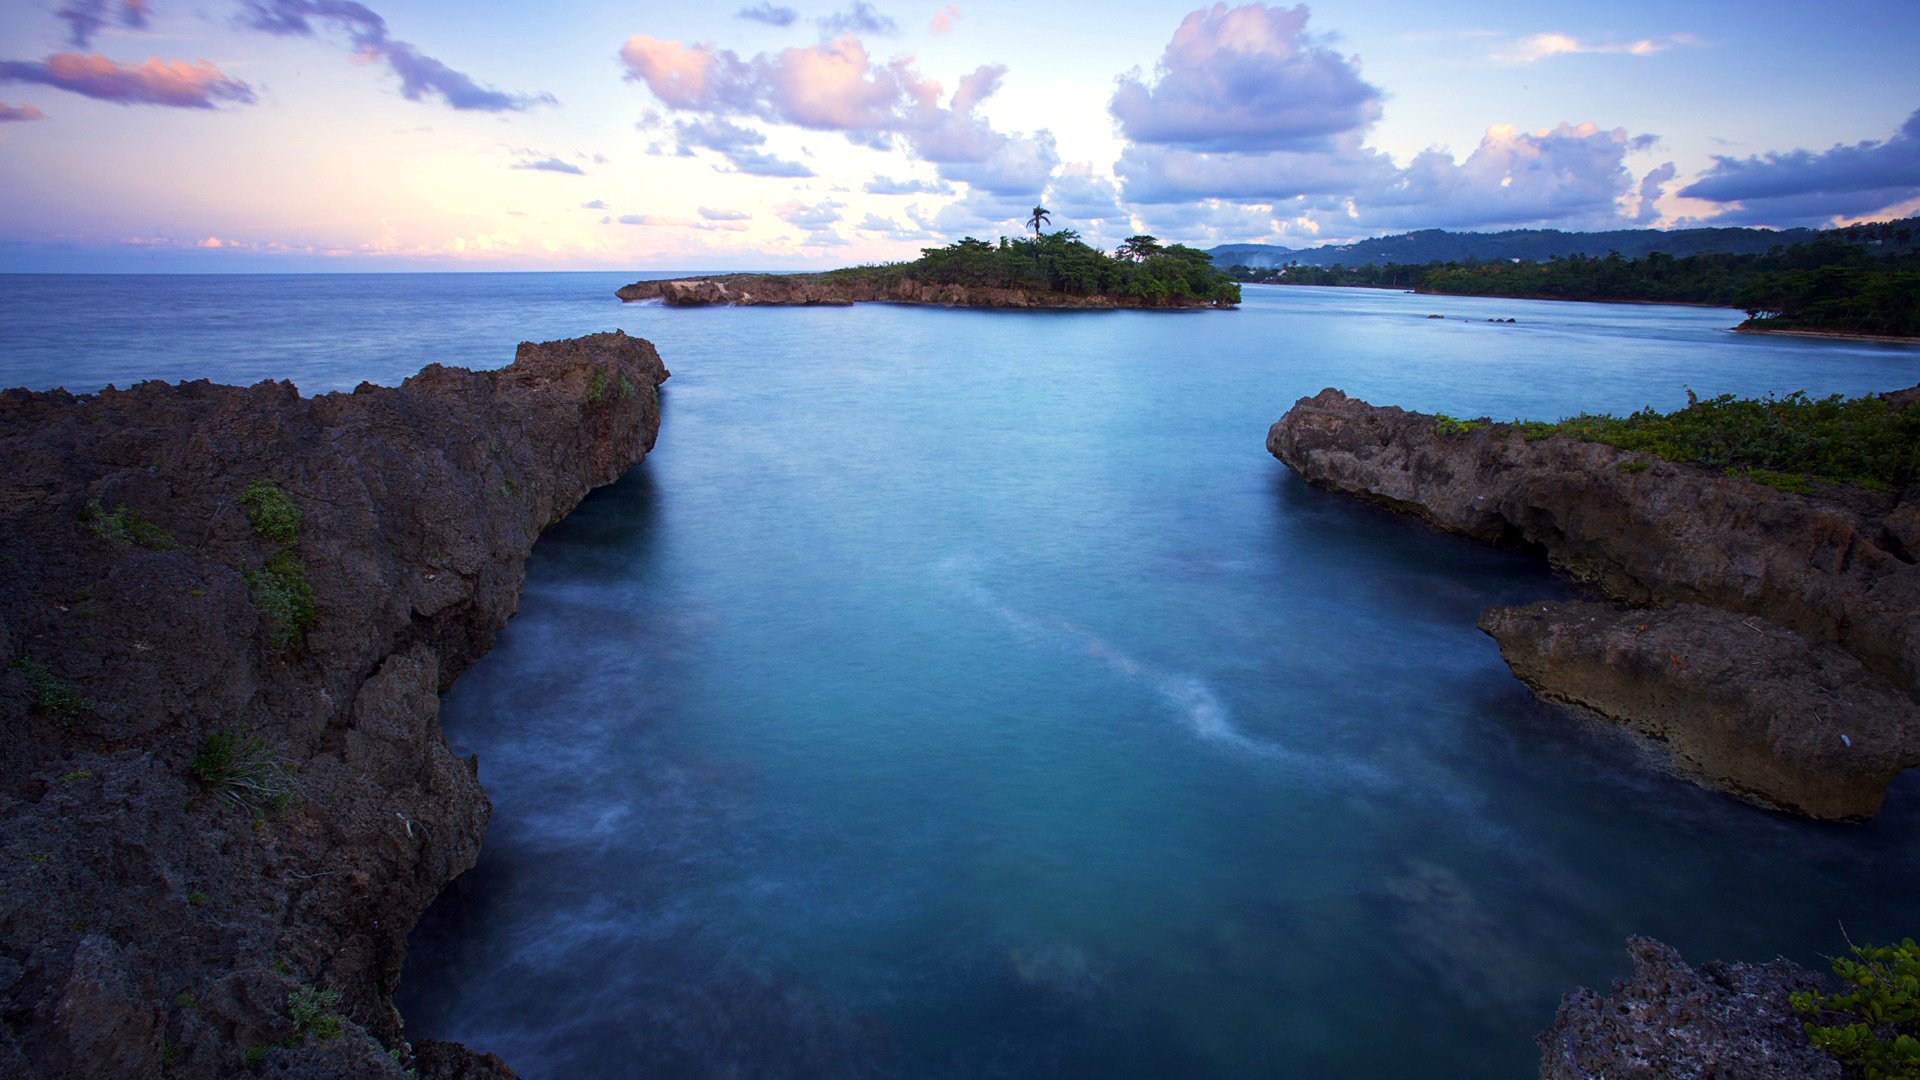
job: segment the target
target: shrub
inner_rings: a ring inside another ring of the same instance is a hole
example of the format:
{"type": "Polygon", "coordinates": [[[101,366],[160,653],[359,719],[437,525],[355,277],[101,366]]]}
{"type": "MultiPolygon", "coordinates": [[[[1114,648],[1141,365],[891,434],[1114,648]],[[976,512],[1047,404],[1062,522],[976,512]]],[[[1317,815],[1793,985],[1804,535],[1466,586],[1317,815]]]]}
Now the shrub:
{"type": "Polygon", "coordinates": [[[95,537],[123,547],[137,546],[156,551],[172,550],[176,545],[174,538],[131,507],[119,505],[108,511],[99,500],[88,501],[83,514],[83,521],[95,537]]]}
{"type": "Polygon", "coordinates": [[[256,534],[273,543],[291,545],[298,541],[301,514],[288,495],[272,480],[262,479],[253,482],[243,492],[240,501],[256,534]]]}
{"type": "Polygon", "coordinates": [[[1811,1044],[1836,1057],[1867,1080],[1915,1080],[1920,1077],[1920,947],[1909,937],[1894,946],[1852,946],[1853,959],[1839,957],[1832,959],[1832,971],[1854,990],[1833,995],[1816,992],[1796,993],[1790,998],[1795,1011],[1816,1017],[1804,1024],[1811,1044]],[[1835,1019],[1835,1024],[1820,1024],[1819,1019],[1835,1019]]]}
{"type": "Polygon", "coordinates": [[[277,815],[283,813],[297,801],[298,789],[294,766],[275,757],[263,741],[255,737],[213,732],[203,739],[196,757],[190,765],[190,771],[208,789],[229,805],[257,814],[270,810],[277,815]]]}
{"type": "Polygon", "coordinates": [[[272,557],[264,567],[246,574],[246,579],[254,604],[270,619],[269,639],[275,646],[284,649],[298,644],[317,616],[314,595],[308,580],[304,563],[287,551],[281,551],[272,557]]]}
{"type": "Polygon", "coordinates": [[[1489,425],[1486,421],[1462,420],[1443,414],[1435,416],[1435,434],[1444,437],[1452,437],[1463,436],[1474,431],[1486,429],[1489,425]]]}
{"type": "Polygon", "coordinates": [[[590,403],[599,403],[606,395],[608,379],[605,370],[595,369],[590,377],[586,393],[586,400],[590,403]]]}
{"type": "Polygon", "coordinates": [[[309,1036],[322,1040],[338,1039],[342,1030],[342,1018],[334,1010],[340,996],[336,990],[320,991],[311,986],[304,986],[288,994],[288,1011],[294,1025],[294,1032],[289,1045],[298,1046],[309,1036]]]}
{"type": "MultiPolygon", "coordinates": [[[[1729,394],[1702,400],[1689,393],[1688,407],[1668,414],[1647,408],[1625,417],[1603,414],[1582,414],[1539,429],[1697,465],[1790,490],[1807,491],[1809,481],[1825,481],[1884,491],[1899,491],[1920,480],[1920,407],[1897,410],[1876,396],[1811,398],[1801,391],[1782,397],[1739,399],[1729,394]]],[[[1535,438],[1536,425],[1527,426],[1527,437],[1535,438]]]]}

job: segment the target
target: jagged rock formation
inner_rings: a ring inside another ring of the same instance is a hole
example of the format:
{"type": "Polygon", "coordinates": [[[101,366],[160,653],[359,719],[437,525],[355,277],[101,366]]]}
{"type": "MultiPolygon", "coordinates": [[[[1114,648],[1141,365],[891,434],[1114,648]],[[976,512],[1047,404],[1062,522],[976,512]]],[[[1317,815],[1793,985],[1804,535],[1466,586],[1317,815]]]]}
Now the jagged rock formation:
{"type": "Polygon", "coordinates": [[[1210,301],[1176,298],[1151,303],[1138,298],[1097,295],[1086,296],[1042,290],[918,282],[901,278],[885,282],[869,276],[810,274],[770,275],[743,274],[636,282],[616,290],[619,298],[628,302],[657,299],[670,306],[843,306],[858,302],[888,302],[956,307],[1060,309],[1181,309],[1217,306],[1210,301]]]}
{"type": "Polygon", "coordinates": [[[500,1062],[442,1043],[408,1049],[391,1000],[407,933],[444,884],[473,865],[490,808],[473,762],[452,756],[436,723],[440,692],[483,653],[517,605],[527,555],[539,533],[647,453],[659,429],[657,386],[668,374],[650,343],[618,333],[520,347],[512,366],[488,373],[430,366],[400,386],[302,398],[292,385],[146,384],[84,396],[11,390],[0,400],[0,711],[0,1075],[28,1077],[218,1077],[257,1063],[271,1076],[509,1076],[500,1062]],[[297,803],[275,799],[297,783],[297,803]]]}
{"type": "Polygon", "coordinates": [[[1434,416],[1368,405],[1331,389],[1299,401],[1269,432],[1268,449],[1311,483],[1382,502],[1468,536],[1530,548],[1611,598],[1613,606],[1533,604],[1487,614],[1482,622],[1517,673],[1544,696],[1578,704],[1665,741],[1681,770],[1707,784],[1764,804],[1824,818],[1860,819],[1877,813],[1887,781],[1920,761],[1920,565],[1920,490],[1895,499],[1837,489],[1810,497],[1565,436],[1530,442],[1510,424],[1443,430],[1434,416]]]}
{"type": "Polygon", "coordinates": [[[1581,988],[1564,998],[1551,1028],[1540,1035],[1542,1080],[1842,1080],[1840,1062],[1808,1044],[1800,1019],[1789,1004],[1789,994],[1822,988],[1821,977],[1783,958],[1764,964],[1710,962],[1695,970],[1672,947],[1638,936],[1627,943],[1636,968],[1629,979],[1615,982],[1607,995],[1581,988]]]}

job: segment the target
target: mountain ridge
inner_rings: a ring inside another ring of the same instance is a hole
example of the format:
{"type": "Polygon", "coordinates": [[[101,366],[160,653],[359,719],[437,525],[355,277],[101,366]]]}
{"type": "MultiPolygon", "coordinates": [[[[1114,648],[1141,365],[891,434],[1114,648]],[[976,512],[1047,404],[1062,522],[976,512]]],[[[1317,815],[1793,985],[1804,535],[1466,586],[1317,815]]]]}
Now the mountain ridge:
{"type": "Polygon", "coordinates": [[[1585,233],[1551,229],[1520,229],[1489,233],[1429,229],[1314,248],[1297,248],[1260,244],[1223,244],[1205,250],[1219,266],[1275,267],[1295,263],[1310,266],[1340,266],[1391,263],[1459,262],[1469,259],[1539,261],[1569,255],[1604,256],[1614,251],[1630,259],[1657,252],[1677,256],[1712,253],[1761,254],[1772,248],[1806,242],[1821,234],[1819,230],[1800,228],[1780,230],[1740,227],[1706,227],[1680,230],[1630,229],[1585,233]]]}

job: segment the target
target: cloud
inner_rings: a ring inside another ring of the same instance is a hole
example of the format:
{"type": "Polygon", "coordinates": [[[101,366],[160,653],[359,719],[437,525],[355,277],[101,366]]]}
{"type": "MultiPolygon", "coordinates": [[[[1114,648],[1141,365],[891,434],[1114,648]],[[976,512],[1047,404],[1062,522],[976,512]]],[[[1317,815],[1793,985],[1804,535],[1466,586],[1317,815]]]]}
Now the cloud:
{"type": "Polygon", "coordinates": [[[921,227],[903,225],[896,221],[873,213],[868,213],[855,228],[858,231],[878,235],[886,239],[896,241],[921,240],[931,240],[939,238],[934,234],[921,227]]]}
{"type": "Polygon", "coordinates": [[[115,19],[123,26],[132,29],[145,29],[148,25],[150,11],[146,0],[119,0],[118,4],[109,0],[67,0],[56,10],[56,17],[68,23],[70,44],[77,47],[87,47],[94,36],[115,19]],[[118,9],[110,17],[109,8],[118,9]]]}
{"type": "Polygon", "coordinates": [[[1308,7],[1268,8],[1258,3],[1231,9],[1221,3],[1191,13],[1182,21],[1157,64],[1151,86],[1137,70],[1121,77],[1108,107],[1128,139],[1137,144],[1168,145],[1208,151],[1305,150],[1322,146],[1330,136],[1365,129],[1382,115],[1381,92],[1360,77],[1358,61],[1335,52],[1307,33],[1308,7]]]}
{"type": "Polygon", "coordinates": [[[580,209],[597,210],[603,210],[607,209],[607,205],[602,199],[596,199],[580,204],[580,209]]]}
{"type": "Polygon", "coordinates": [[[1711,168],[1679,192],[1680,196],[1718,203],[1725,208],[1711,219],[1719,224],[1816,224],[1832,218],[1860,216],[1920,197],[1920,110],[1916,110],[1890,138],[1836,145],[1820,153],[1803,150],[1738,158],[1717,155],[1711,168]]]}
{"type": "Polygon", "coordinates": [[[768,0],[764,0],[758,6],[743,8],[736,12],[736,17],[759,22],[778,27],[785,27],[795,23],[799,14],[792,8],[774,5],[768,0]]]}
{"type": "Polygon", "coordinates": [[[1396,172],[1390,157],[1362,146],[1358,137],[1342,137],[1332,149],[1308,151],[1279,150],[1248,153],[1218,153],[1152,146],[1126,146],[1115,169],[1123,179],[1128,202],[1158,204],[1213,198],[1267,201],[1311,197],[1329,197],[1390,184],[1396,172]]]}
{"type": "Polygon", "coordinates": [[[844,204],[831,200],[826,200],[816,204],[809,204],[790,199],[773,208],[776,215],[790,225],[804,230],[821,231],[841,220],[844,204]]]}
{"type": "Polygon", "coordinates": [[[1637,210],[1633,217],[1635,224],[1650,225],[1659,217],[1660,213],[1657,203],[1664,193],[1664,187],[1678,174],[1674,162],[1666,162],[1647,173],[1641,180],[1638,191],[1637,210]]]}
{"type": "Polygon", "coordinates": [[[0,123],[39,121],[44,119],[44,114],[36,107],[30,104],[25,104],[16,107],[0,102],[0,123]]]}
{"type": "Polygon", "coordinates": [[[929,32],[935,35],[941,35],[950,31],[954,23],[961,19],[961,12],[955,4],[947,4],[944,8],[937,12],[931,19],[928,26],[929,32]]]}
{"type": "Polygon", "coordinates": [[[939,172],[943,178],[964,183],[975,189],[997,195],[1017,195],[1023,198],[1037,197],[1045,188],[1059,161],[1053,137],[1047,130],[1035,134],[1001,138],[986,158],[977,161],[959,160],[939,163],[939,172]]]}
{"type": "Polygon", "coordinates": [[[899,33],[899,27],[893,19],[879,12],[865,0],[856,0],[847,11],[819,18],[816,22],[826,34],[833,35],[860,33],[882,35],[891,35],[899,33]]]}
{"type": "Polygon", "coordinates": [[[553,156],[539,156],[530,152],[522,151],[522,160],[510,167],[515,169],[550,172],[576,176],[586,176],[585,170],[576,165],[553,156]]]}
{"type": "MultiPolygon", "coordinates": [[[[1210,198],[1273,204],[1283,216],[1303,216],[1322,227],[1351,232],[1398,228],[1478,228],[1544,226],[1602,228],[1626,225],[1620,206],[1635,190],[1624,156],[1649,144],[1623,130],[1564,124],[1528,133],[1503,124],[1488,128],[1475,150],[1462,161],[1438,147],[1421,152],[1403,169],[1383,154],[1347,140],[1334,152],[1277,151],[1257,154],[1210,154],[1153,147],[1128,147],[1117,166],[1129,202],[1171,205],[1210,198]]],[[[1667,178],[1650,176],[1656,188],[1667,178]]]]}
{"type": "Polygon", "coordinates": [[[1049,133],[1010,135],[993,130],[975,111],[998,87],[1005,68],[985,65],[964,77],[943,106],[941,85],[916,73],[909,57],[875,64],[859,41],[849,35],[816,45],[743,58],[730,50],[635,35],[620,52],[632,80],[642,82],[666,107],[716,117],[751,117],[810,129],[837,132],[857,145],[886,149],[902,139],[918,157],[938,165],[941,177],[1008,190],[1021,186],[1037,193],[1057,159],[1049,133]]]}
{"type": "Polygon", "coordinates": [[[1634,190],[1634,179],[1623,163],[1626,153],[1649,146],[1651,139],[1630,137],[1625,129],[1601,129],[1593,123],[1565,124],[1529,133],[1504,124],[1489,128],[1472,154],[1458,163],[1442,149],[1424,150],[1388,184],[1357,193],[1352,200],[1361,220],[1392,227],[1515,227],[1553,224],[1577,228],[1602,228],[1621,225],[1620,202],[1634,190]]]}
{"type": "Polygon", "coordinates": [[[891,195],[908,195],[919,194],[940,195],[951,194],[953,190],[950,184],[940,181],[930,181],[914,179],[897,180],[886,177],[877,176],[865,185],[864,189],[868,194],[891,195]]]}
{"type": "Polygon", "coordinates": [[[313,21],[329,23],[347,35],[356,53],[365,58],[381,58],[401,81],[400,94],[410,101],[420,101],[436,97],[455,110],[495,112],[521,111],[537,105],[557,103],[552,94],[510,94],[479,84],[471,77],[419,52],[415,46],[392,38],[382,17],[354,0],[243,0],[243,27],[280,36],[318,37],[313,21]]]}
{"type": "Polygon", "coordinates": [[[780,158],[759,149],[766,142],[766,136],[760,132],[716,117],[690,121],[677,121],[674,126],[681,156],[693,156],[696,149],[706,149],[718,153],[733,166],[734,170],[749,175],[772,177],[802,178],[814,176],[814,172],[804,164],[780,158]]]}
{"type": "Polygon", "coordinates": [[[752,215],[749,213],[738,211],[700,207],[697,212],[703,219],[716,222],[745,221],[751,219],[752,215]]]}
{"type": "Polygon", "coordinates": [[[1494,49],[1489,58],[1498,63],[1516,65],[1532,63],[1558,55],[1581,54],[1622,54],[1636,56],[1651,56],[1680,45],[1698,45],[1698,39],[1688,34],[1675,34],[1661,40],[1643,39],[1626,43],[1597,43],[1583,41],[1571,35],[1558,32],[1545,32],[1530,35],[1494,49]]]}
{"type": "Polygon", "coordinates": [[[1653,139],[1584,122],[1528,132],[1495,124],[1463,160],[1438,147],[1422,151],[1404,166],[1366,142],[1383,109],[1381,92],[1361,78],[1358,64],[1308,33],[1308,8],[1269,8],[1257,3],[1235,9],[1220,3],[1187,15],[1164,50],[1151,84],[1137,73],[1121,77],[1108,106],[1128,140],[1115,165],[1123,201],[1161,227],[1175,226],[1211,236],[1236,228],[1305,233],[1320,238],[1401,228],[1557,226],[1575,228],[1616,227],[1657,216],[1656,203],[1673,173],[1657,169],[1637,181],[1624,158],[1651,147],[1653,139]]]}
{"type": "Polygon", "coordinates": [[[228,77],[204,59],[192,64],[181,61],[164,61],[154,57],[138,67],[121,65],[101,55],[55,54],[42,61],[0,61],[0,82],[38,83],[116,104],[143,104],[187,108],[214,108],[220,100],[250,105],[257,99],[248,83],[228,77]]]}

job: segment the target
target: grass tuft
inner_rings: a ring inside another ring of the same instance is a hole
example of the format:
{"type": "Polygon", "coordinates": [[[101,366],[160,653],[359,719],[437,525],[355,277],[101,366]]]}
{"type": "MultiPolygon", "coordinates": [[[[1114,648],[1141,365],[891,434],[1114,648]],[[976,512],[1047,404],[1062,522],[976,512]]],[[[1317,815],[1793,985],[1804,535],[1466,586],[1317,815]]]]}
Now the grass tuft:
{"type": "Polygon", "coordinates": [[[231,806],[257,814],[283,814],[298,801],[298,788],[294,766],[275,757],[265,743],[256,737],[222,732],[209,734],[202,741],[198,754],[189,766],[191,772],[205,787],[231,806]]]}

